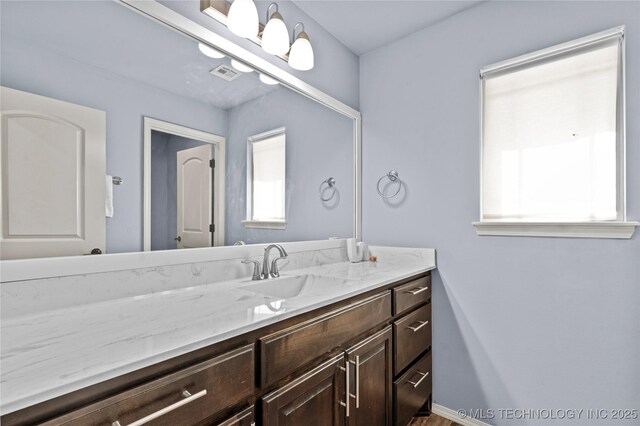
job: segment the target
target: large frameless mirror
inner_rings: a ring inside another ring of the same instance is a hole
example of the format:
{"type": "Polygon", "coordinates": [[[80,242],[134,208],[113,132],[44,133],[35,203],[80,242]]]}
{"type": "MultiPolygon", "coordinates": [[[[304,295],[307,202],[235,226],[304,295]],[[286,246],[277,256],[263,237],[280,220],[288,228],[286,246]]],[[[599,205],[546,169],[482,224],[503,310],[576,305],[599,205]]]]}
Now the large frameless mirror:
{"type": "Polygon", "coordinates": [[[359,113],[154,1],[33,2],[1,2],[2,108],[2,259],[127,252],[320,239],[359,236],[359,113]]]}

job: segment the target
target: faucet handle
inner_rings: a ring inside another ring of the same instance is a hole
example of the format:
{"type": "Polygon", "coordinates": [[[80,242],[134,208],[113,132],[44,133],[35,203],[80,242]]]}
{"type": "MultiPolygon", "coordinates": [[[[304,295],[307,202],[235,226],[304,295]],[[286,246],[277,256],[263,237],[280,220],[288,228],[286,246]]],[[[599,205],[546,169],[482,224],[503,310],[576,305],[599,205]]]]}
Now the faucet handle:
{"type": "Polygon", "coordinates": [[[280,276],[279,270],[278,268],[277,261],[287,259],[287,256],[283,256],[273,259],[273,260],[271,264],[271,277],[276,278],[280,276]]]}
{"type": "Polygon", "coordinates": [[[245,264],[253,264],[254,266],[252,280],[261,280],[262,276],[260,270],[260,262],[253,260],[249,259],[245,260],[240,261],[245,264]]]}

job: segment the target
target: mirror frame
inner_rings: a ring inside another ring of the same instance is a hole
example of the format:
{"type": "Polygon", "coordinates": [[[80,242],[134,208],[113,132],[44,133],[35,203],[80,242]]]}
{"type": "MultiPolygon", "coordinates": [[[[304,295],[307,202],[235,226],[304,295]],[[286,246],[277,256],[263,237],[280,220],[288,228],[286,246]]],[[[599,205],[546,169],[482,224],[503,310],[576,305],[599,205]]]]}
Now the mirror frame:
{"type": "Polygon", "coordinates": [[[273,64],[216,33],[194,22],[180,14],[154,0],[114,0],[117,2],[154,20],[209,46],[223,53],[230,58],[235,59],[251,67],[257,71],[279,81],[282,85],[339,113],[353,120],[353,151],[354,155],[353,180],[354,197],[353,202],[353,237],[360,241],[362,234],[362,210],[361,189],[362,143],[361,113],[291,74],[283,69],[273,64]]]}

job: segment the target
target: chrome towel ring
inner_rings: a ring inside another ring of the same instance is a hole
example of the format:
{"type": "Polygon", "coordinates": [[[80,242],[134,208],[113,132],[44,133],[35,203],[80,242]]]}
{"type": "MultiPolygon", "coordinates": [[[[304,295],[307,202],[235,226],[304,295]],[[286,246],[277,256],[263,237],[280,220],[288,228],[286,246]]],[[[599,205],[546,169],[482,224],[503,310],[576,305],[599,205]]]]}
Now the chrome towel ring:
{"type": "Polygon", "coordinates": [[[391,170],[379,179],[377,185],[377,191],[380,196],[384,198],[391,198],[397,196],[400,191],[402,187],[402,182],[396,170],[391,170]],[[395,193],[391,194],[386,194],[380,190],[380,184],[384,178],[388,178],[390,182],[398,182],[398,188],[395,193]]]}
{"type": "Polygon", "coordinates": [[[329,201],[335,196],[336,192],[335,180],[333,177],[329,177],[329,178],[325,180],[320,184],[319,191],[320,197],[323,202],[329,201]],[[323,196],[324,192],[329,189],[333,190],[332,191],[328,197],[323,196]]]}

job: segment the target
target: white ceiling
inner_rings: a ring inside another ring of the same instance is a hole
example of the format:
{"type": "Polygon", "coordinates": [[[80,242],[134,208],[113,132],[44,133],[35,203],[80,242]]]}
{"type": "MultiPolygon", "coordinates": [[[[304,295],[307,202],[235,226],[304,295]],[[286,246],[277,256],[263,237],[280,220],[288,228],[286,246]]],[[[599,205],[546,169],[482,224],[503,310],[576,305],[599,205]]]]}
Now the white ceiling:
{"type": "Polygon", "coordinates": [[[450,0],[446,1],[420,0],[292,0],[296,5],[322,26],[354,53],[361,55],[387,44],[475,5],[483,1],[450,0]]]}

